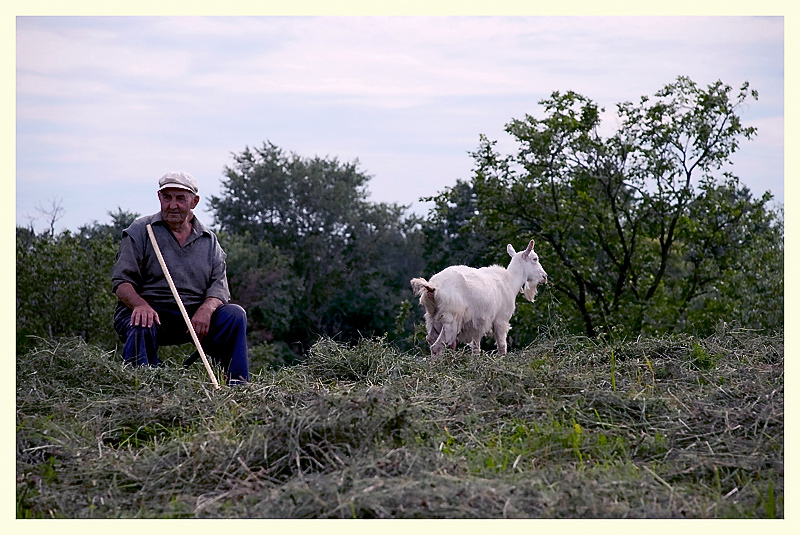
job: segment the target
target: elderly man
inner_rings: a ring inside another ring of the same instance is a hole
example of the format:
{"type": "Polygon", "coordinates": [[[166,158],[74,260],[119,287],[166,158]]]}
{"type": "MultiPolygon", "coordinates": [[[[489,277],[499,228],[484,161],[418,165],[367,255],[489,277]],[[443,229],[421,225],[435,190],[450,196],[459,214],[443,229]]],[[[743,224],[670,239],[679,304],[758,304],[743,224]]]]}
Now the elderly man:
{"type": "Polygon", "coordinates": [[[246,335],[246,313],[242,307],[229,303],[230,295],[227,281],[225,255],[215,235],[194,216],[193,211],[199,202],[197,182],[193,176],[183,171],[165,174],[159,181],[158,197],[161,207],[160,212],[140,218],[124,230],[116,263],[112,272],[112,290],[119,299],[114,318],[115,329],[124,343],[123,357],[126,362],[140,366],[159,366],[158,347],[192,342],[187,326],[172,293],[148,236],[146,225],[150,224],[165,262],[203,348],[212,360],[221,364],[229,384],[240,384],[249,380],[246,335]]]}

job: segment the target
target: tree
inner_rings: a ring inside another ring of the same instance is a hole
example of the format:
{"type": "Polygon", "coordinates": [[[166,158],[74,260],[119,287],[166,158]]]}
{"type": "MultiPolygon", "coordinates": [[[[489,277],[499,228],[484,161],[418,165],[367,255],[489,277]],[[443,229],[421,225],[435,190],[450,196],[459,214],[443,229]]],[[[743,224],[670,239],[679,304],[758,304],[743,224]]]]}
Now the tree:
{"type": "Polygon", "coordinates": [[[134,222],[141,215],[134,212],[130,212],[118,207],[116,212],[107,212],[111,220],[110,224],[100,223],[96,221],[90,224],[79,227],[79,234],[85,239],[89,240],[98,238],[109,237],[113,239],[118,244],[122,238],[122,232],[134,222]]]}
{"type": "MultiPolygon", "coordinates": [[[[541,102],[545,117],[512,120],[505,129],[519,143],[516,154],[502,156],[495,149],[496,143],[482,136],[479,148],[472,154],[476,164],[471,186],[475,196],[469,202],[464,228],[484,236],[490,245],[535,237],[537,249],[558,296],[566,299],[563,305],[553,304],[568,327],[595,336],[614,327],[633,333],[679,329],[716,302],[708,298],[719,291],[719,284],[734,271],[773,269],[777,266],[742,265],[744,258],[754,257],[752,232],[782,251],[782,233],[774,232],[775,214],[768,209],[769,194],[755,201],[733,175],[717,176],[720,167],[729,162],[741,139],[751,139],[756,129],[743,125],[737,111],[749,98],[758,99],[745,82],[737,92],[718,81],[704,89],[682,76],[651,97],[642,97],[637,106],[627,102],[617,105],[620,128],[608,138],[599,134],[601,107],[577,92],[555,93],[541,102]]],[[[441,212],[444,201],[459,202],[464,192],[452,188],[442,195],[436,209],[441,212]]]]}
{"type": "Polygon", "coordinates": [[[50,208],[46,208],[38,204],[36,208],[39,213],[47,219],[49,228],[48,232],[50,237],[55,237],[55,224],[60,219],[64,212],[61,199],[52,199],[50,208]]]}
{"type": "MultiPolygon", "coordinates": [[[[370,178],[358,169],[358,162],[340,163],[337,159],[305,158],[293,153],[288,154],[273,144],[265,142],[260,149],[247,148],[240,154],[233,155],[234,164],[226,169],[220,196],[212,196],[209,201],[217,226],[230,235],[239,237],[271,258],[286,258],[291,269],[292,297],[293,316],[287,330],[281,329],[283,339],[307,347],[314,338],[321,335],[336,336],[346,340],[387,332],[393,324],[395,311],[406,292],[409,296],[408,281],[419,268],[421,255],[414,247],[415,219],[404,219],[404,208],[396,205],[370,202],[366,186],[370,178]]],[[[237,273],[238,280],[251,280],[250,291],[264,291],[265,286],[278,283],[275,279],[255,271],[252,266],[247,273],[237,273]]],[[[263,325],[259,328],[275,332],[272,326],[263,325]]],[[[237,270],[230,261],[228,269],[237,270]]]]}
{"type": "Polygon", "coordinates": [[[112,348],[117,340],[111,320],[116,299],[111,293],[109,276],[115,258],[116,246],[110,236],[91,239],[67,231],[51,236],[49,230],[39,235],[18,226],[16,249],[16,294],[17,352],[23,352],[33,344],[32,337],[53,338],[79,336],[88,342],[112,348]]]}
{"type": "Polygon", "coordinates": [[[711,332],[721,320],[753,328],[770,330],[783,326],[783,300],[784,286],[783,253],[783,225],[781,216],[769,208],[770,194],[754,199],[748,188],[741,186],[734,176],[718,183],[702,183],[698,195],[688,208],[688,213],[678,226],[675,247],[680,260],[675,263],[676,275],[665,280],[664,299],[682,305],[675,307],[664,307],[673,314],[662,318],[659,330],[668,331],[673,329],[711,332]]]}
{"type": "Polygon", "coordinates": [[[123,230],[139,216],[118,208],[116,212],[109,212],[110,224],[95,222],[81,227],[76,235],[66,230],[59,234],[54,233],[55,209],[48,230],[38,234],[31,228],[16,227],[16,290],[17,352],[23,352],[30,348],[35,337],[52,338],[78,336],[89,342],[113,349],[118,342],[112,319],[116,298],[111,292],[110,276],[123,230]]]}
{"type": "Polygon", "coordinates": [[[281,338],[290,331],[297,300],[297,289],[301,284],[292,271],[291,259],[284,255],[275,247],[265,241],[254,243],[249,234],[230,234],[224,231],[218,233],[219,240],[226,253],[227,275],[232,299],[246,309],[248,315],[250,340],[256,343],[273,341],[281,338]]]}
{"type": "MultiPolygon", "coordinates": [[[[491,243],[492,232],[479,226],[481,220],[474,217],[478,212],[478,199],[474,184],[458,179],[456,184],[440,195],[422,199],[434,202],[434,207],[426,220],[422,222],[426,263],[425,273],[431,275],[451,265],[459,264],[473,266],[485,265],[496,260],[496,251],[487,251],[487,244],[491,243]]],[[[503,244],[498,244],[499,248],[505,251],[503,244]]]]}

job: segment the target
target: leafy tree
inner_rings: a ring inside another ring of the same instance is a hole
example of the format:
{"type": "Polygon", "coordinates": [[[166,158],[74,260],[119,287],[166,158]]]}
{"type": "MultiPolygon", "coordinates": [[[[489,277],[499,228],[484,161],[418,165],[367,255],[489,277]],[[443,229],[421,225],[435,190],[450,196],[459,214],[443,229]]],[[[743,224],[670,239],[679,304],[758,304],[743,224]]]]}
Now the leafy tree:
{"type": "Polygon", "coordinates": [[[96,221],[90,224],[79,227],[79,233],[84,239],[88,240],[105,237],[110,237],[118,244],[122,238],[122,231],[128,227],[141,215],[137,213],[126,211],[119,207],[115,212],[108,211],[108,214],[111,219],[111,224],[102,224],[96,221]]]}
{"type": "MultiPolygon", "coordinates": [[[[730,160],[741,139],[751,139],[756,129],[742,125],[737,111],[750,98],[758,98],[745,82],[737,92],[718,81],[704,89],[683,76],[651,97],[642,97],[637,106],[626,102],[617,106],[620,127],[608,138],[599,134],[601,108],[588,98],[573,92],[555,93],[541,102],[545,117],[512,120],[505,128],[519,143],[516,154],[502,156],[495,149],[496,143],[482,136],[479,148],[472,154],[476,164],[471,186],[473,194],[466,203],[462,184],[438,196],[434,221],[458,210],[442,208],[450,203],[461,206],[461,222],[452,223],[483,237],[491,245],[533,237],[556,294],[550,294],[547,308],[533,307],[537,314],[551,313],[554,307],[567,328],[595,336],[614,327],[633,334],[696,327],[708,329],[711,320],[733,313],[744,291],[732,291],[736,273],[774,271],[782,264],[782,231],[776,227],[776,214],[768,209],[769,194],[755,200],[733,175],[717,176],[719,169],[730,160]],[[747,264],[759,255],[756,243],[772,251],[770,264],[747,264]],[[729,298],[721,310],[720,293],[729,298]],[[700,326],[692,323],[703,317],[700,326]]],[[[747,298],[752,303],[782,303],[782,283],[747,298]]]]}
{"type": "Polygon", "coordinates": [[[702,184],[697,199],[690,205],[687,216],[679,223],[675,247],[680,260],[675,263],[676,275],[666,280],[663,298],[682,304],[677,307],[662,307],[672,311],[672,317],[662,317],[660,330],[667,331],[672,329],[711,332],[723,320],[756,329],[772,330],[783,325],[784,272],[783,267],[783,225],[781,216],[769,208],[770,194],[755,199],[747,188],[740,185],[737,178],[732,177],[718,184],[702,184]]]}
{"type": "Polygon", "coordinates": [[[240,235],[219,232],[218,236],[221,244],[227,255],[227,273],[232,299],[246,309],[250,326],[251,339],[256,342],[272,341],[283,336],[290,331],[297,298],[296,288],[301,284],[292,271],[291,260],[265,240],[254,244],[248,233],[240,235]]]}
{"type": "Polygon", "coordinates": [[[327,315],[327,333],[339,333],[347,339],[355,339],[363,335],[377,335],[390,334],[394,325],[399,306],[404,299],[411,298],[410,279],[418,274],[423,265],[419,219],[413,216],[404,218],[404,209],[396,205],[372,204],[363,211],[358,225],[353,226],[352,238],[346,251],[343,265],[344,281],[341,292],[337,293],[332,309],[335,313],[327,315]]]}
{"type": "MultiPolygon", "coordinates": [[[[496,251],[487,251],[487,245],[491,243],[492,232],[480,227],[481,220],[474,218],[479,209],[477,193],[473,183],[457,180],[456,184],[441,195],[422,199],[434,202],[434,207],[426,220],[422,222],[426,263],[426,273],[433,274],[450,265],[462,264],[472,266],[486,265],[494,260],[496,251]]],[[[499,248],[506,250],[500,243],[499,248]]]]}
{"type": "Polygon", "coordinates": [[[51,236],[49,232],[37,235],[29,229],[18,227],[16,245],[16,296],[17,352],[23,352],[33,344],[33,337],[53,338],[79,336],[88,342],[112,348],[117,340],[113,330],[111,319],[116,300],[110,292],[109,275],[115,258],[116,246],[110,236],[88,239],[80,235],[73,235],[68,231],[51,236]]]}
{"type": "MultiPolygon", "coordinates": [[[[408,290],[408,281],[419,268],[421,253],[413,247],[419,242],[413,239],[417,222],[403,217],[403,208],[398,205],[368,202],[366,185],[370,177],[358,170],[358,162],[340,163],[337,159],[305,158],[293,153],[288,154],[273,144],[265,142],[261,148],[244,150],[225,171],[221,196],[211,196],[209,203],[215,215],[215,223],[227,234],[240,237],[242,247],[247,243],[272,259],[285,258],[291,267],[291,275],[283,271],[273,271],[292,285],[291,303],[293,314],[287,330],[285,326],[286,315],[277,318],[263,317],[264,324],[256,328],[278,332],[269,322],[277,321],[284,339],[306,346],[319,334],[349,339],[387,332],[393,323],[395,310],[408,290]]],[[[250,282],[258,295],[268,295],[270,290],[263,288],[278,281],[250,266],[236,276],[250,282]]],[[[229,269],[237,269],[230,260],[229,269]]]]}
{"type": "Polygon", "coordinates": [[[244,307],[247,312],[250,365],[253,370],[266,366],[273,367],[294,363],[298,356],[285,340],[291,332],[298,301],[298,288],[302,286],[301,281],[294,275],[291,259],[284,255],[275,247],[265,241],[254,243],[248,232],[240,235],[221,231],[216,233],[227,256],[227,272],[232,301],[244,307]]]}
{"type": "Polygon", "coordinates": [[[79,336],[88,342],[110,348],[115,346],[118,339],[113,329],[112,318],[116,299],[110,291],[110,276],[123,230],[139,216],[118,208],[116,212],[109,212],[110,224],[93,223],[82,226],[77,234],[66,231],[56,235],[52,221],[49,229],[39,234],[31,228],[16,227],[16,290],[17,352],[24,351],[32,345],[35,337],[52,338],[79,336]]]}

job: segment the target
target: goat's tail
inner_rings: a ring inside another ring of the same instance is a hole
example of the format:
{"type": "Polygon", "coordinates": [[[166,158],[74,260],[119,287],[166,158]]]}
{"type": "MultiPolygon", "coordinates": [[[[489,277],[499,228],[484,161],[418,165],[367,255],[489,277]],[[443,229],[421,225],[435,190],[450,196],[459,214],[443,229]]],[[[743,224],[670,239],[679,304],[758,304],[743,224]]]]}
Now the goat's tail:
{"type": "Polygon", "coordinates": [[[420,298],[420,301],[423,305],[428,313],[432,316],[436,313],[435,294],[436,289],[430,285],[424,278],[413,278],[410,282],[414,294],[420,298]]]}

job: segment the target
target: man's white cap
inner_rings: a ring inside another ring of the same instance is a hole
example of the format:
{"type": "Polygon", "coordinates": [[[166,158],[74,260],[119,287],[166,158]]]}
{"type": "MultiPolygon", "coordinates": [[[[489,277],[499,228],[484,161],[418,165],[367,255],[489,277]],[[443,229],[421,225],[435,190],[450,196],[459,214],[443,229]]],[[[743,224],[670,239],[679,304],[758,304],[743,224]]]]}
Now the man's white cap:
{"type": "Polygon", "coordinates": [[[198,187],[196,179],[191,174],[184,172],[171,172],[164,175],[159,181],[159,191],[160,191],[166,188],[177,188],[187,190],[196,195],[198,191],[198,187]]]}

